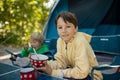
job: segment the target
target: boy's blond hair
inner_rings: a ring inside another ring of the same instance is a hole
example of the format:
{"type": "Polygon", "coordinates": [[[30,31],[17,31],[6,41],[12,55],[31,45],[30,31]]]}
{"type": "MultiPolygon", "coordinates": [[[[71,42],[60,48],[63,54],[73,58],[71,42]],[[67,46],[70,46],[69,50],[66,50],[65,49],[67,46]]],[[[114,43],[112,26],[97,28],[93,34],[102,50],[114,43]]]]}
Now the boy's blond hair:
{"type": "Polygon", "coordinates": [[[39,32],[33,32],[30,36],[30,38],[34,39],[35,40],[36,40],[42,44],[43,44],[44,40],[44,39],[43,35],[39,32]]]}

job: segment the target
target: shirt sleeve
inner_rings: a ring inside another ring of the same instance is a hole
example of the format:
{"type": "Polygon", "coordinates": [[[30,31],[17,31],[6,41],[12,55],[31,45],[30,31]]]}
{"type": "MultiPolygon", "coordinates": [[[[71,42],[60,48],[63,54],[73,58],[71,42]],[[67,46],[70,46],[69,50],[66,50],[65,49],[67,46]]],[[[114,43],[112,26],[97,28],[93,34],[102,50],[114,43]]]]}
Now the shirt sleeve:
{"type": "Polygon", "coordinates": [[[61,43],[60,39],[58,39],[57,44],[57,52],[54,57],[55,57],[55,60],[53,61],[48,61],[48,63],[51,67],[53,70],[59,69],[63,69],[66,68],[66,63],[65,58],[62,54],[61,50],[62,48],[61,47],[61,43]]]}

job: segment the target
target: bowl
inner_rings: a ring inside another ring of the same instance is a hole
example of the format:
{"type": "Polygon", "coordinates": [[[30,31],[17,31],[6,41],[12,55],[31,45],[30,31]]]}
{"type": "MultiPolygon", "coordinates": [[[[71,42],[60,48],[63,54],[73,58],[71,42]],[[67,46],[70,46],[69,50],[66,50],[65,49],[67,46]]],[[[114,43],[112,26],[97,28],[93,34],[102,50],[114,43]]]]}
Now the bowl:
{"type": "Polygon", "coordinates": [[[35,68],[23,68],[20,70],[20,74],[21,80],[35,80],[34,69],[35,68]]]}
{"type": "Polygon", "coordinates": [[[32,56],[31,54],[30,60],[31,64],[36,67],[44,67],[45,65],[44,60],[45,62],[48,58],[48,56],[40,54],[37,54],[37,57],[34,53],[32,56]]]}

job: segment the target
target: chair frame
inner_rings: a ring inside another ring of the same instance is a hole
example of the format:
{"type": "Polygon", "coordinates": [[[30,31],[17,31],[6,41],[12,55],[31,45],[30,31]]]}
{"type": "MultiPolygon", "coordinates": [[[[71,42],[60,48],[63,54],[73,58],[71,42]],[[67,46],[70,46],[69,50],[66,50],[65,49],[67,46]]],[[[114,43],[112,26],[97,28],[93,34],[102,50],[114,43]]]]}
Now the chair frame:
{"type": "MultiPolygon", "coordinates": [[[[93,67],[91,71],[91,80],[94,80],[94,70],[100,70],[98,71],[108,70],[114,68],[118,68],[119,70],[120,66],[120,63],[115,64],[117,63],[115,63],[118,58],[116,57],[119,57],[120,59],[120,54],[118,53],[111,53],[105,52],[107,53],[104,53],[105,54],[114,56],[114,61],[113,59],[112,64],[104,64],[96,66],[93,67]]],[[[120,73],[120,72],[116,71],[115,73],[118,73],[116,72],[120,73]]],[[[99,53],[103,54],[101,52],[99,52],[99,53]]],[[[94,53],[98,53],[98,52],[96,52],[94,53]]],[[[104,76],[103,79],[104,80],[104,76]]],[[[104,75],[104,74],[103,73],[103,75],[104,75]]]]}

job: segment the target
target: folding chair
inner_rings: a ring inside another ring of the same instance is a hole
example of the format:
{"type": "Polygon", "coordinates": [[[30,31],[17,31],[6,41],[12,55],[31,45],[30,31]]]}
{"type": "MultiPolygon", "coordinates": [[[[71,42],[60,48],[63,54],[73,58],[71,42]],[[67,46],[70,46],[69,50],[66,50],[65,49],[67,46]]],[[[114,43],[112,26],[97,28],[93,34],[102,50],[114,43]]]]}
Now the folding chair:
{"type": "Polygon", "coordinates": [[[6,52],[12,56],[9,58],[13,65],[18,67],[27,68],[25,67],[30,67],[30,63],[27,57],[25,58],[24,58],[21,56],[23,55],[15,54],[11,51],[6,49],[5,52],[6,52]],[[17,57],[19,57],[18,61],[17,58],[17,57]],[[20,64],[23,63],[22,65],[20,64]],[[18,62],[20,63],[17,63],[18,62]]]}
{"type": "MultiPolygon", "coordinates": [[[[113,68],[117,68],[120,69],[120,54],[116,53],[112,54],[114,53],[106,53],[106,54],[115,56],[114,57],[114,58],[111,64],[104,64],[96,66],[93,67],[91,71],[91,76],[92,80],[94,80],[94,70],[100,70],[98,71],[108,70],[113,68]]],[[[103,80],[120,80],[120,71],[116,71],[116,72],[109,74],[102,73],[103,77],[103,80]]]]}
{"type": "Polygon", "coordinates": [[[43,42],[47,45],[48,45],[51,55],[51,59],[55,60],[54,59],[54,56],[56,52],[57,48],[56,50],[57,39],[53,38],[53,39],[46,40],[43,42]]]}

